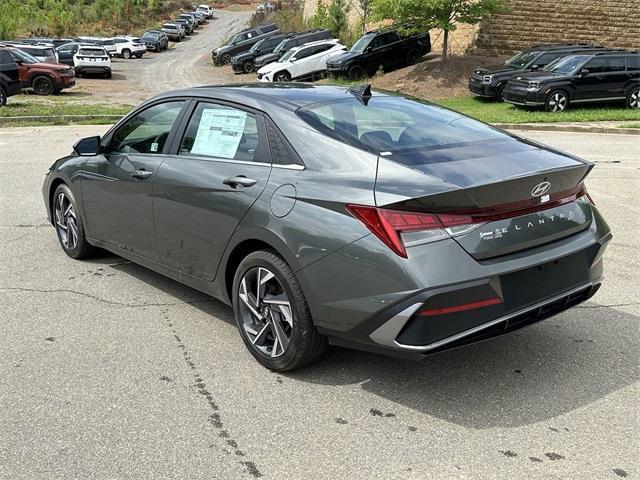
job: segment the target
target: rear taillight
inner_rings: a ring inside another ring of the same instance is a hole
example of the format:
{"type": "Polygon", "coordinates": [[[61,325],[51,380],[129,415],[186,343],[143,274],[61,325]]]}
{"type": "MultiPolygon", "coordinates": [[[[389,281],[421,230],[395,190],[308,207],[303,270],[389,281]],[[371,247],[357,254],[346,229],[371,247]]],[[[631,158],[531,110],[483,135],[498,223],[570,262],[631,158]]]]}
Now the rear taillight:
{"type": "Polygon", "coordinates": [[[470,221],[471,217],[451,215],[445,215],[417,212],[399,211],[359,205],[347,205],[347,210],[398,255],[407,258],[406,247],[428,243],[471,231],[481,225],[470,221]]]}
{"type": "Polygon", "coordinates": [[[530,200],[521,201],[485,208],[453,213],[433,213],[402,211],[359,205],[347,205],[348,212],[363,223],[366,227],[398,255],[407,258],[406,248],[466,234],[486,224],[491,222],[538,212],[576,201],[588,201],[593,205],[595,204],[582,185],[571,190],[551,195],[549,199],[543,203],[532,204],[530,200]]]}

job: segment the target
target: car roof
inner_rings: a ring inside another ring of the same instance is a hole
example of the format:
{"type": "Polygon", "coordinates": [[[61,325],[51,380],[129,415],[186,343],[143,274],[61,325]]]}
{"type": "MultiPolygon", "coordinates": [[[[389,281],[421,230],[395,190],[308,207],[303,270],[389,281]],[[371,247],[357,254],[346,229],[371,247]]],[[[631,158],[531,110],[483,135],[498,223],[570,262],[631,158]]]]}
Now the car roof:
{"type": "Polygon", "coordinates": [[[331,39],[326,39],[309,42],[292,48],[292,50],[294,50],[298,51],[304,48],[317,45],[328,44],[337,44],[339,43],[339,39],[333,38],[329,38],[331,39]]]}
{"type": "Polygon", "coordinates": [[[604,47],[589,43],[568,43],[564,44],[561,43],[557,44],[545,44],[535,45],[528,48],[522,50],[523,52],[538,51],[545,51],[568,50],[574,50],[583,48],[587,49],[602,48],[606,48],[604,47]]]}
{"type": "MultiPolygon", "coordinates": [[[[268,111],[270,107],[278,107],[293,111],[310,104],[327,101],[336,101],[350,98],[349,86],[329,85],[318,85],[307,83],[298,82],[294,83],[254,83],[202,86],[168,92],[153,98],[158,99],[188,96],[204,97],[237,103],[260,110],[268,111]]],[[[373,97],[389,97],[386,92],[371,89],[373,97]]]]}

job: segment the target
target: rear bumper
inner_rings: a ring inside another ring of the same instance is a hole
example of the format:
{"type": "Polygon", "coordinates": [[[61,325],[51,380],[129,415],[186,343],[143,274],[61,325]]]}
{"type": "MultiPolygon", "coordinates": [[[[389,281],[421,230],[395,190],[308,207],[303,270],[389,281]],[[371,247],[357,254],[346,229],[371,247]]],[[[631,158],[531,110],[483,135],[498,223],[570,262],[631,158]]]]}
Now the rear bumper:
{"type": "Polygon", "coordinates": [[[608,227],[597,212],[589,229],[558,241],[501,257],[482,261],[475,260],[451,240],[424,245],[409,265],[374,254],[376,238],[366,237],[344,248],[340,258],[332,259],[334,254],[300,271],[312,290],[310,306],[319,331],[328,337],[332,344],[417,359],[429,354],[498,336],[551,317],[590,298],[598,289],[603,279],[603,254],[612,236],[608,227]],[[482,303],[486,299],[499,299],[499,301],[478,307],[457,310],[445,308],[482,303]],[[358,260],[377,258],[376,263],[358,260]],[[340,267],[346,261],[349,268],[340,267]],[[334,274],[322,274],[323,269],[334,274]]]}
{"type": "Polygon", "coordinates": [[[111,67],[109,66],[77,66],[75,69],[76,73],[107,73],[111,72],[111,67]]]}

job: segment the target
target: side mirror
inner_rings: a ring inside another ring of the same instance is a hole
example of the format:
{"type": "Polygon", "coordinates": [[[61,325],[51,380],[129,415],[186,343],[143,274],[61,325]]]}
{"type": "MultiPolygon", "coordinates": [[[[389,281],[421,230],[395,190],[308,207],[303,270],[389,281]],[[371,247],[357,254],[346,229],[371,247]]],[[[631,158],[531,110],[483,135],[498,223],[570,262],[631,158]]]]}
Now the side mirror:
{"type": "Polygon", "coordinates": [[[99,136],[90,137],[84,138],[78,141],[73,147],[75,153],[80,156],[94,156],[100,153],[101,140],[99,136]]]}
{"type": "Polygon", "coordinates": [[[19,59],[15,59],[15,63],[18,65],[23,65],[23,60],[19,59]]]}
{"type": "Polygon", "coordinates": [[[292,63],[294,63],[297,59],[295,57],[293,57],[288,60],[292,63]]]}
{"type": "Polygon", "coordinates": [[[531,71],[536,71],[540,69],[540,66],[538,65],[532,65],[531,67],[531,71]]]}
{"type": "Polygon", "coordinates": [[[580,76],[585,76],[589,74],[590,72],[590,70],[586,69],[582,69],[580,73],[580,76]]]}
{"type": "Polygon", "coordinates": [[[364,53],[369,53],[373,51],[373,47],[369,46],[365,49],[364,53]]]}

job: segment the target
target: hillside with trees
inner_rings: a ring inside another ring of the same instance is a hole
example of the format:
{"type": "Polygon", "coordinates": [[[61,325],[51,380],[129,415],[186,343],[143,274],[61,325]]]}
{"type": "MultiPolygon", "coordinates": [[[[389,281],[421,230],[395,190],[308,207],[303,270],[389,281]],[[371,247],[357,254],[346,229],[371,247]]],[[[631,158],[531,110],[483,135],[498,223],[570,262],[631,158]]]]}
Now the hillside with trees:
{"type": "Polygon", "coordinates": [[[189,0],[0,0],[0,39],[9,39],[24,36],[45,36],[104,35],[134,32],[162,22],[173,17],[176,12],[184,8],[190,8],[194,3],[189,0]]]}

